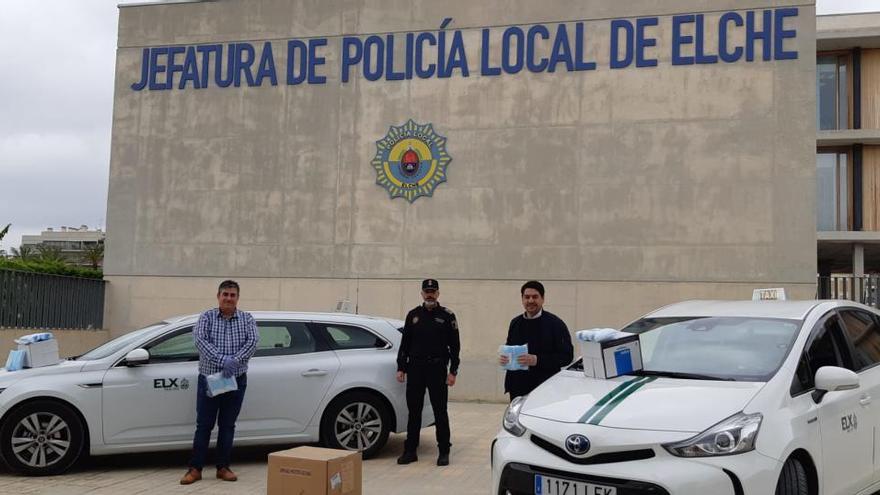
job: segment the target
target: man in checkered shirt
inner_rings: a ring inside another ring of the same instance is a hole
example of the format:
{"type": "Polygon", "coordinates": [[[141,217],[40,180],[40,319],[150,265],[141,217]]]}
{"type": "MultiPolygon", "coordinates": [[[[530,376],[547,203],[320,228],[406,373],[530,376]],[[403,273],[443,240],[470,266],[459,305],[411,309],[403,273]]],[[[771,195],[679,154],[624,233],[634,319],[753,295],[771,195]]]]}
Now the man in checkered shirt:
{"type": "Polygon", "coordinates": [[[237,477],[229,468],[236,420],[240,412],[247,384],[248,361],[255,352],[258,341],[257,325],[252,315],[237,309],[239,286],[235,281],[227,280],[220,284],[217,295],[218,306],[201,314],[193,332],[195,344],[199,351],[199,372],[197,392],[197,421],[193,444],[193,453],[187,472],[179,482],[185,486],[200,480],[213,428],[218,422],[218,432],[216,454],[216,477],[225,481],[236,481],[237,477]],[[206,376],[221,372],[224,377],[235,377],[238,389],[212,397],[207,396],[206,376]]]}

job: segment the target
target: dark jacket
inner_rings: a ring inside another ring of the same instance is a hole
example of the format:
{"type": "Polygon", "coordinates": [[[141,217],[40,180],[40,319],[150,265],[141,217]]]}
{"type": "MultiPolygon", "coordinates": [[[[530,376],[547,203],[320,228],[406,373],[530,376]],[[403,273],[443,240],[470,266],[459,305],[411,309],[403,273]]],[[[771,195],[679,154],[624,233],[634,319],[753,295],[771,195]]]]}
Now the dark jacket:
{"type": "Polygon", "coordinates": [[[537,355],[537,364],[527,370],[507,371],[505,379],[505,392],[510,393],[512,397],[528,394],[539,385],[558,372],[560,368],[566,366],[572,362],[574,353],[571,337],[567,327],[561,319],[543,309],[541,316],[536,319],[525,319],[523,315],[519,315],[510,322],[506,343],[508,345],[519,345],[528,344],[528,353],[537,355]]]}
{"type": "Polygon", "coordinates": [[[414,364],[449,364],[449,373],[457,374],[460,361],[460,347],[459,332],[455,314],[449,309],[439,305],[429,311],[423,304],[412,310],[407,314],[397,360],[398,371],[406,372],[414,364]]]}

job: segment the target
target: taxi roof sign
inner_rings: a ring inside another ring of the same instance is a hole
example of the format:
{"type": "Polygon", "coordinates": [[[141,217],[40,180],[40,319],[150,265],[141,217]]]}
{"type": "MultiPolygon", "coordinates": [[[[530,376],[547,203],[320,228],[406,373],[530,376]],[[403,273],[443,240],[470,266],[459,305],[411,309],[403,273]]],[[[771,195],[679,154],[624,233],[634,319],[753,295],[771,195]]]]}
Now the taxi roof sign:
{"type": "Polygon", "coordinates": [[[764,289],[754,289],[752,299],[753,301],[776,300],[787,300],[784,288],[768,288],[764,289]]]}

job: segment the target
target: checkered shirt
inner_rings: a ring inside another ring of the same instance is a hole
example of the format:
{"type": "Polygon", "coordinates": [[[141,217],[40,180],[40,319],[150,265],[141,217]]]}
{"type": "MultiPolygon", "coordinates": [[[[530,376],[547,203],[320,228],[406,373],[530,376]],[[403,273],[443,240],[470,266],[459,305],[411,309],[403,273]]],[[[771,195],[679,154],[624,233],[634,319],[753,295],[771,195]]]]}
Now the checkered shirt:
{"type": "Polygon", "coordinates": [[[237,360],[238,364],[234,371],[234,376],[240,376],[247,372],[249,360],[255,352],[259,338],[256,322],[251,314],[237,309],[234,315],[228,319],[222,317],[219,308],[214,308],[201,314],[193,332],[195,344],[199,351],[199,373],[206,376],[222,371],[223,358],[230,355],[237,360]]]}

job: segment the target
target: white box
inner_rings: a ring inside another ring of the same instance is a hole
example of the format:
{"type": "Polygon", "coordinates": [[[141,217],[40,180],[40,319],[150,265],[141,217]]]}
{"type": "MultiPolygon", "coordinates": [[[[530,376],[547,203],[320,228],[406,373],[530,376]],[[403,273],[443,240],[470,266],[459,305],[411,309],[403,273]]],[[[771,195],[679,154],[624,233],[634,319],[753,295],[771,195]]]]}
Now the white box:
{"type": "Polygon", "coordinates": [[[580,341],[583,363],[584,374],[588,377],[601,379],[612,378],[643,369],[643,365],[639,338],[638,334],[603,342],[590,342],[580,341]]]}
{"type": "Polygon", "coordinates": [[[24,366],[31,368],[39,367],[57,364],[60,360],[59,356],[58,343],[55,339],[48,340],[26,344],[18,344],[18,349],[25,351],[25,355],[24,366]]]}

